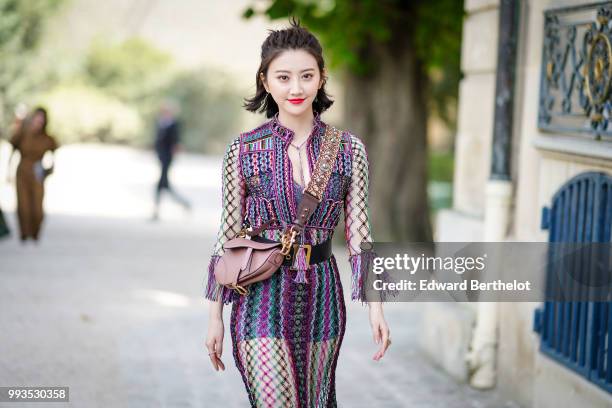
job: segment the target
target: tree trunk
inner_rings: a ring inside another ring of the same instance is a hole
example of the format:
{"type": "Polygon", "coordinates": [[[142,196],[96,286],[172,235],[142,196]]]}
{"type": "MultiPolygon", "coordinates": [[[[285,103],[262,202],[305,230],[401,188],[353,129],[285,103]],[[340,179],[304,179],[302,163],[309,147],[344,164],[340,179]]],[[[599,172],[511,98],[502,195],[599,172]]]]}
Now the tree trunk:
{"type": "Polygon", "coordinates": [[[370,166],[370,215],[374,241],[396,241],[429,242],[433,239],[427,195],[427,111],[425,92],[427,79],[422,66],[409,39],[410,34],[400,27],[394,31],[393,40],[386,44],[372,43],[363,50],[363,60],[375,61],[375,70],[364,76],[347,73],[345,92],[345,115],[346,127],[363,140],[367,149],[370,166]]]}

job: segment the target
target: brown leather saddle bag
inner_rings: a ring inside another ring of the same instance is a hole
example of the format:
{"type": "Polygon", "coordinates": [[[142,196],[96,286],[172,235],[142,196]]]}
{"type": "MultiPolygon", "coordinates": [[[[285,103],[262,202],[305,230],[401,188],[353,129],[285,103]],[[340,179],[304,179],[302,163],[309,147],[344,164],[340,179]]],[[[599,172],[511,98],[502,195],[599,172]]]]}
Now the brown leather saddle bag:
{"type": "Polygon", "coordinates": [[[245,294],[241,289],[252,283],[269,278],[283,263],[284,256],[281,252],[282,248],[281,242],[273,243],[266,243],[258,242],[242,237],[238,237],[228,240],[223,246],[225,252],[219,260],[215,269],[215,277],[218,283],[229,287],[236,290],[241,294],[245,294]]]}
{"type": "Polygon", "coordinates": [[[246,238],[247,235],[251,237],[257,235],[267,228],[274,220],[270,220],[263,224],[255,230],[249,231],[243,228],[235,237],[225,242],[223,246],[224,252],[217,264],[214,271],[216,281],[220,284],[235,290],[245,296],[248,292],[247,286],[253,283],[267,279],[278,270],[294,244],[297,236],[302,233],[304,225],[322,198],[334,166],[341,140],[341,132],[332,126],[327,126],[319,155],[309,184],[298,206],[298,214],[292,225],[283,232],[281,242],[268,243],[264,242],[259,242],[246,238]]]}

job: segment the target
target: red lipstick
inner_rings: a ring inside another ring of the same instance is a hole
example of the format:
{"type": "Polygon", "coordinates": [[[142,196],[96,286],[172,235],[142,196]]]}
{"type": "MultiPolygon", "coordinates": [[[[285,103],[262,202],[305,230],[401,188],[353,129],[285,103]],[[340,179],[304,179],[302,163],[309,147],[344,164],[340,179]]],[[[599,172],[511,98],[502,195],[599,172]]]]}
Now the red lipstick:
{"type": "Polygon", "coordinates": [[[288,99],[289,102],[293,104],[300,104],[306,99],[302,99],[296,98],[294,99],[288,99]]]}

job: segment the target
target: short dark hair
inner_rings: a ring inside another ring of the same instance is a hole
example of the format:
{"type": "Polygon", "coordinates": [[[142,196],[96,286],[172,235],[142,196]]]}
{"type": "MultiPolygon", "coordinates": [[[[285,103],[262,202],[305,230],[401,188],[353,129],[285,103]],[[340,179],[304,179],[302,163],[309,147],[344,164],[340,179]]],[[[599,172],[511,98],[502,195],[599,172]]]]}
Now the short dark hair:
{"type": "MultiPolygon", "coordinates": [[[[281,30],[269,30],[270,33],[263,43],[261,49],[261,60],[259,68],[256,75],[256,92],[254,96],[250,98],[245,98],[245,102],[243,106],[249,111],[254,112],[265,112],[268,119],[272,117],[279,111],[278,106],[273,98],[269,97],[261,78],[262,73],[266,76],[267,71],[271,62],[281,53],[286,50],[293,49],[295,50],[300,49],[307,51],[315,58],[320,72],[322,73],[325,66],[322,52],[322,48],[319,42],[315,36],[292,17],[290,21],[291,26],[281,30]]],[[[332,105],[334,101],[330,99],[325,90],[325,86],[326,78],[323,78],[323,84],[317,93],[313,106],[313,111],[320,114],[326,110],[332,105]]]]}
{"type": "Polygon", "coordinates": [[[44,119],[44,123],[42,127],[41,132],[42,134],[46,134],[47,132],[48,114],[46,109],[41,106],[39,106],[34,109],[30,115],[28,123],[28,126],[36,115],[40,113],[41,114],[43,115],[44,119]]]}

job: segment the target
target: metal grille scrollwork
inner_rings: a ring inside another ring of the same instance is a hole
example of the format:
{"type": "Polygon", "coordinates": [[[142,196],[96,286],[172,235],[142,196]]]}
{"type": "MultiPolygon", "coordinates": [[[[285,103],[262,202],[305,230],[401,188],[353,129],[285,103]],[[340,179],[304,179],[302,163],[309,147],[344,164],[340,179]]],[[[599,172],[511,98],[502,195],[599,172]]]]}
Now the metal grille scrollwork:
{"type": "Polygon", "coordinates": [[[599,4],[555,9],[546,11],[544,16],[545,22],[538,122],[539,129],[562,133],[577,133],[597,139],[612,140],[612,100],[611,96],[612,66],[612,2],[604,2],[599,4]]]}

